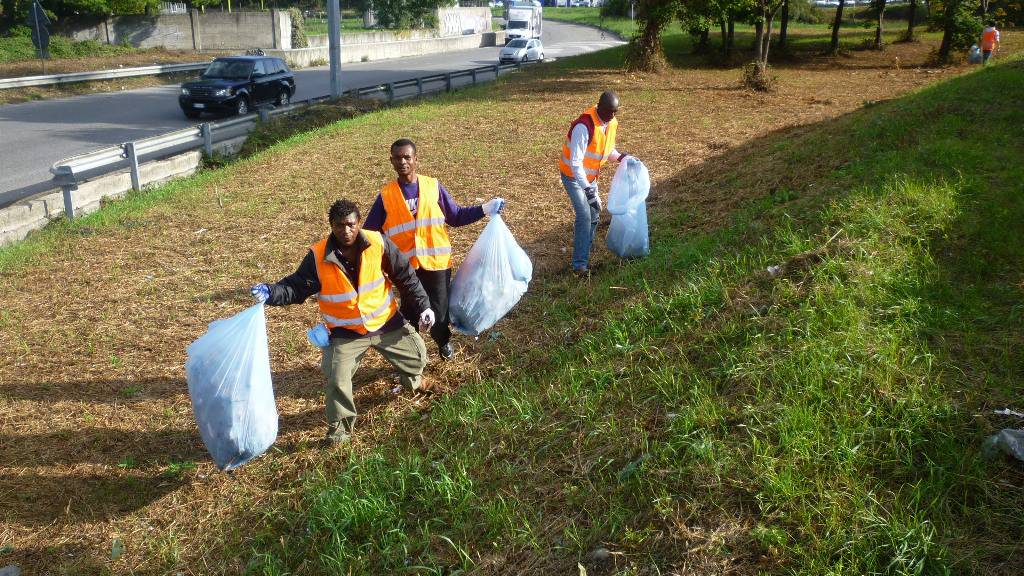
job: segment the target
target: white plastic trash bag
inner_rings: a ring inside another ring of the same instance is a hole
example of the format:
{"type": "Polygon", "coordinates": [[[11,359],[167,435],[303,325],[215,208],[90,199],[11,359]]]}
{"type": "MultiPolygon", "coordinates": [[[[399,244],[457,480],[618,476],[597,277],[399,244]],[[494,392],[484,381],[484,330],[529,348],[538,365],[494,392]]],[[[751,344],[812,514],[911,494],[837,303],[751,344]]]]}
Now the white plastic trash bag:
{"type": "Polygon", "coordinates": [[[607,245],[611,251],[621,258],[635,258],[644,257],[649,254],[649,241],[646,205],[642,203],[621,215],[613,215],[606,238],[607,245]]]}
{"type": "Polygon", "coordinates": [[[230,318],[213,321],[205,334],[190,344],[187,350],[186,376],[194,413],[202,438],[216,465],[223,470],[231,470],[259,456],[274,443],[278,430],[278,417],[272,385],[264,306],[261,302],[230,318]]]}
{"type": "Polygon", "coordinates": [[[981,64],[983,59],[981,49],[976,45],[972,45],[968,53],[968,64],[981,64]]]}
{"type": "Polygon", "coordinates": [[[613,179],[607,206],[609,212],[613,215],[606,239],[609,249],[622,258],[643,257],[649,255],[649,244],[646,202],[650,189],[650,179],[648,170],[642,162],[632,157],[627,157],[625,161],[619,165],[613,179]]]}
{"type": "Polygon", "coordinates": [[[532,276],[532,263],[524,250],[520,247],[499,215],[494,215],[491,219],[459,268],[452,282],[449,298],[449,312],[451,325],[456,331],[470,335],[478,335],[491,327],[515,305],[526,291],[532,276]]]}
{"type": "Polygon", "coordinates": [[[650,187],[650,180],[648,168],[639,160],[631,156],[627,156],[626,160],[620,163],[613,178],[607,202],[607,209],[610,214],[615,215],[626,214],[630,208],[645,201],[649,193],[650,187]]]}

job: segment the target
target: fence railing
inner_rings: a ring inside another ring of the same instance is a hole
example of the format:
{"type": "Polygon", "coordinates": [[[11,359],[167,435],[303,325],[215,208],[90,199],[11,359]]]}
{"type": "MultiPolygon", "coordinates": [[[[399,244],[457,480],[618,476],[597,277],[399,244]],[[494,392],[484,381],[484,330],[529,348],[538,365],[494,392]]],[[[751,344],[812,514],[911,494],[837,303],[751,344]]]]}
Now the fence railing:
{"type": "Polygon", "coordinates": [[[169,73],[203,70],[209,66],[209,62],[160,65],[96,71],[59,74],[40,76],[31,76],[0,79],[0,89],[62,84],[86,81],[105,80],[169,73]]]}
{"type": "MultiPolygon", "coordinates": [[[[260,122],[329,100],[329,96],[319,96],[278,108],[262,108],[252,114],[219,122],[211,122],[74,156],[54,163],[50,168],[54,184],[62,189],[65,215],[70,221],[74,216],[73,193],[81,183],[129,167],[133,191],[141,189],[139,165],[144,162],[159,159],[202,148],[208,156],[213,153],[214,144],[246,134],[260,122]]],[[[451,91],[456,88],[496,78],[502,73],[521,68],[523,63],[479,67],[448,73],[442,73],[348,90],[343,95],[355,98],[375,97],[391,102],[432,93],[451,91]]]]}

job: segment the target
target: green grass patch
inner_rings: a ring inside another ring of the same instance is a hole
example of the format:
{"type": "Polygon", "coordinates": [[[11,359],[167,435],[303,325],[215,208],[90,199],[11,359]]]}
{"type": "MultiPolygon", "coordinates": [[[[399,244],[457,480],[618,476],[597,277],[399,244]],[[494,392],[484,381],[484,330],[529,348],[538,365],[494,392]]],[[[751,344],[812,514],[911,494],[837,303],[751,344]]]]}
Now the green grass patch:
{"type": "MultiPolygon", "coordinates": [[[[570,573],[578,563],[623,574],[670,572],[682,566],[739,566],[741,571],[811,574],[1011,574],[1024,556],[1020,490],[1007,489],[1024,479],[1018,464],[979,458],[981,440],[995,429],[985,410],[1019,401],[1019,376],[1024,370],[1020,269],[1024,269],[1024,170],[1018,160],[1024,152],[1024,72],[1018,59],[843,117],[794,136],[769,135],[749,145],[760,151],[736,171],[756,170],[771,160],[794,166],[819,154],[843,154],[848,163],[799,189],[785,190],[747,205],[724,226],[707,234],[680,234],[671,228],[677,214],[653,209],[651,257],[599,273],[590,285],[563,278],[536,283],[520,313],[538,315],[547,329],[547,349],[507,349],[503,373],[436,403],[425,425],[367,453],[352,453],[342,473],[309,477],[299,510],[267,512],[270,527],[251,541],[251,573],[441,574],[473,569],[484,572],[570,573]],[[589,553],[600,546],[616,553],[604,561],[589,553]]],[[[723,174],[721,194],[727,194],[740,174],[723,174]]]]}
{"type": "MultiPolygon", "coordinates": [[[[109,45],[92,40],[76,41],[64,37],[53,35],[50,40],[49,50],[51,59],[78,58],[92,56],[115,56],[135,53],[139,50],[130,46],[118,45],[109,45]]],[[[37,59],[38,55],[27,32],[28,28],[17,28],[11,36],[0,37],[0,62],[11,62],[37,59]]]]}

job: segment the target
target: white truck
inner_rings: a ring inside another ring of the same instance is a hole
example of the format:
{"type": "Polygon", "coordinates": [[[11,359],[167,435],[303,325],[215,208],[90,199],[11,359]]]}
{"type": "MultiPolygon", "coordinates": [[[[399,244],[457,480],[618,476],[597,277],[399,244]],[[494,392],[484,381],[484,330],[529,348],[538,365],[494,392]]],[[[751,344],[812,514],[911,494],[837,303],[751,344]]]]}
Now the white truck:
{"type": "Polygon", "coordinates": [[[523,1],[515,3],[507,7],[506,26],[506,41],[521,38],[528,39],[541,38],[543,22],[542,8],[538,2],[523,1]]]}

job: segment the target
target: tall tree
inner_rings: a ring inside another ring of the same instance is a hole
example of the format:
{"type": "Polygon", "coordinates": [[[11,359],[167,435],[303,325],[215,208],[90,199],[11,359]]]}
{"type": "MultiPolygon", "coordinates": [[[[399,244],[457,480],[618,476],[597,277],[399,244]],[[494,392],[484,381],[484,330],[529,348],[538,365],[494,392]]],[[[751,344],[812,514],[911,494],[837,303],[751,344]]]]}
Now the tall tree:
{"type": "Polygon", "coordinates": [[[755,59],[754,63],[756,67],[755,74],[764,83],[767,79],[768,56],[773,22],[776,15],[782,6],[783,0],[756,0],[755,6],[756,10],[755,17],[755,59]]]}
{"type": "Polygon", "coordinates": [[[918,0],[910,0],[909,6],[908,25],[904,40],[909,41],[914,41],[914,27],[916,23],[916,16],[918,5],[918,0]]]}
{"type": "Polygon", "coordinates": [[[839,32],[845,4],[845,0],[839,0],[835,18],[833,24],[830,46],[828,52],[830,54],[834,54],[838,52],[839,46],[839,32]]]}
{"type": "Polygon", "coordinates": [[[778,45],[780,49],[784,50],[786,46],[790,13],[789,10],[789,0],[784,0],[782,6],[782,11],[780,19],[780,29],[778,45]]]}
{"type": "Polygon", "coordinates": [[[875,38],[874,43],[874,48],[878,50],[883,50],[883,23],[887,0],[873,0],[873,7],[877,12],[877,21],[875,38]]]}
{"type": "Polygon", "coordinates": [[[975,15],[979,12],[979,0],[945,0],[938,15],[943,31],[943,37],[939,48],[938,57],[940,62],[945,63],[949,61],[951,53],[955,50],[966,50],[976,41],[982,30],[981,20],[975,15]]]}
{"type": "Polygon", "coordinates": [[[681,6],[680,0],[640,0],[637,5],[637,29],[627,48],[627,70],[657,72],[663,69],[665,62],[661,38],[663,31],[675,17],[681,6]]]}

